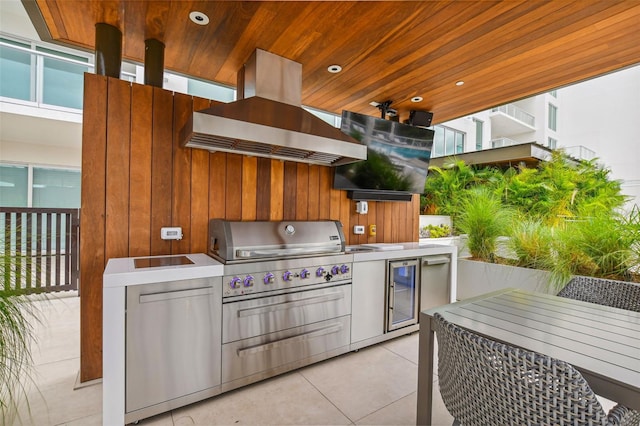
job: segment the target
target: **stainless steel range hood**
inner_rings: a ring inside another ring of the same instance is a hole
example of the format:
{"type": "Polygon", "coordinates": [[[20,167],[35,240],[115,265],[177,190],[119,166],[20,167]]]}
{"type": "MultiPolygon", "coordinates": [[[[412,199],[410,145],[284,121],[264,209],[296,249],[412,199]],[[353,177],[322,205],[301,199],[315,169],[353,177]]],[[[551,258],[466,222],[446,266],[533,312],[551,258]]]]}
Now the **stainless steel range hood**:
{"type": "Polygon", "coordinates": [[[238,74],[238,101],[217,105],[205,110],[194,112],[192,118],[182,130],[181,134],[184,146],[209,150],[229,152],[316,164],[335,166],[367,159],[366,146],[362,144],[305,110],[301,106],[301,64],[262,50],[257,49],[238,74]]]}

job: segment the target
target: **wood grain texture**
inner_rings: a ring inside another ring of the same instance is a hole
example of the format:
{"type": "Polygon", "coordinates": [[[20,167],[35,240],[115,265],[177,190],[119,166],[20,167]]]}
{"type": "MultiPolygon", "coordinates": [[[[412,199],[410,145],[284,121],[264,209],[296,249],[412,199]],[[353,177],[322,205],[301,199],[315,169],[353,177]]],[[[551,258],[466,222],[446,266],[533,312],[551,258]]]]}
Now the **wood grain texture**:
{"type": "Polygon", "coordinates": [[[271,168],[272,160],[265,158],[258,158],[257,161],[256,204],[256,219],[260,221],[266,221],[270,220],[271,208],[271,168]]]}
{"type": "Polygon", "coordinates": [[[180,147],[175,139],[180,127],[194,108],[199,108],[208,101],[184,95],[176,95],[161,89],[134,85],[118,80],[88,74],[85,78],[85,106],[83,124],[81,247],[81,381],[101,378],[102,360],[102,274],[108,258],[144,254],[161,255],[207,251],[208,219],[217,217],[232,220],[311,220],[324,219],[341,220],[348,243],[416,241],[411,230],[417,222],[419,197],[415,196],[411,203],[371,202],[369,215],[356,215],[354,201],[349,199],[346,192],[332,189],[333,169],[326,167],[185,148],[180,147]],[[179,243],[171,244],[160,239],[160,228],[169,224],[182,227],[186,237],[179,243]],[[372,223],[378,225],[378,237],[354,236],[352,227],[355,223],[367,226],[372,223]]]}
{"type": "Polygon", "coordinates": [[[106,22],[118,27],[124,32],[123,57],[136,62],[144,63],[144,39],[155,38],[165,43],[165,68],[169,70],[235,87],[237,72],[255,49],[260,48],[303,64],[302,104],[338,114],[344,109],[377,116],[377,110],[368,103],[373,100],[391,99],[403,120],[412,108],[433,111],[435,124],[601,75],[640,63],[640,45],[637,41],[640,2],[633,0],[562,0],[467,1],[441,0],[418,2],[377,1],[373,2],[296,2],[262,1],[258,2],[190,0],[146,1],[85,0],[65,1],[35,0],[53,41],[94,50],[95,23],[106,22]],[[198,10],[208,15],[211,22],[205,27],[196,26],[188,20],[188,12],[198,10]],[[327,66],[334,63],[341,64],[344,70],[338,75],[327,73],[327,66]],[[416,105],[409,100],[418,94],[425,99],[416,105]],[[462,78],[466,84],[458,88],[454,83],[462,78]]]}
{"type": "Polygon", "coordinates": [[[283,203],[283,220],[296,220],[297,190],[297,164],[292,162],[284,162],[283,203]]]}
{"type": "Polygon", "coordinates": [[[130,201],[129,222],[129,256],[148,256],[151,252],[151,167],[153,125],[153,90],[151,86],[138,85],[136,84],[132,86],[131,102],[139,113],[131,115],[130,176],[130,188],[129,197],[130,201]]]}
{"type": "Polygon", "coordinates": [[[173,153],[172,184],[172,216],[171,225],[164,226],[178,226],[182,228],[183,236],[181,240],[175,240],[171,241],[171,252],[174,254],[185,253],[189,253],[191,241],[191,180],[192,150],[187,148],[183,148],[180,139],[180,131],[189,118],[193,110],[193,97],[175,92],[174,97],[172,140],[173,153]]]}
{"type": "Polygon", "coordinates": [[[107,93],[108,103],[107,118],[106,187],[106,209],[105,228],[106,236],[105,255],[107,259],[128,256],[129,250],[129,207],[130,169],[131,107],[131,83],[116,79],[109,79],[107,93]]]}
{"type": "Polygon", "coordinates": [[[172,223],[172,189],[173,147],[172,143],[173,137],[173,96],[171,92],[157,88],[153,88],[153,117],[152,160],[151,168],[152,184],[151,189],[152,205],[151,228],[151,255],[158,255],[171,253],[171,243],[161,239],[161,228],[172,223]]]}
{"type": "MultiPolygon", "coordinates": [[[[81,201],[80,230],[80,296],[80,355],[81,359],[80,370],[80,381],[87,381],[102,375],[102,349],[101,345],[102,325],[102,272],[106,263],[105,252],[105,219],[107,118],[107,77],[86,74],[84,84],[84,99],[92,99],[92,102],[85,102],[82,129],[83,139],[82,152],[81,201]]],[[[40,230],[41,226],[39,218],[36,227],[40,230]]]]}
{"type": "Polygon", "coordinates": [[[276,221],[284,219],[284,162],[279,160],[271,160],[271,168],[270,177],[271,175],[270,188],[271,197],[269,216],[269,220],[276,221]]]}
{"type": "Polygon", "coordinates": [[[242,163],[242,210],[241,219],[244,221],[255,221],[257,216],[257,167],[258,161],[257,157],[250,157],[244,156],[242,163]]]}

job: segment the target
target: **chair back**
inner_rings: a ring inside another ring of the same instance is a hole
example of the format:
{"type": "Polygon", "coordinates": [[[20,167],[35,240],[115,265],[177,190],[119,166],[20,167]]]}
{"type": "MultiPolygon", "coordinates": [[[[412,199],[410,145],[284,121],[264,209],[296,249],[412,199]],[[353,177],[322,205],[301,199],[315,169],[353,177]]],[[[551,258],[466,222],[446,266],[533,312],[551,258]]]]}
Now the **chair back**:
{"type": "Polygon", "coordinates": [[[446,407],[453,417],[462,425],[555,425],[560,424],[583,425],[607,425],[607,415],[582,375],[568,363],[543,355],[502,344],[477,335],[446,321],[441,315],[435,313],[434,320],[438,346],[438,378],[441,394],[446,407]]]}
{"type": "Polygon", "coordinates": [[[640,284],[628,282],[591,277],[581,276],[574,276],[569,282],[557,295],[562,297],[594,303],[601,305],[640,312],[640,284]]]}

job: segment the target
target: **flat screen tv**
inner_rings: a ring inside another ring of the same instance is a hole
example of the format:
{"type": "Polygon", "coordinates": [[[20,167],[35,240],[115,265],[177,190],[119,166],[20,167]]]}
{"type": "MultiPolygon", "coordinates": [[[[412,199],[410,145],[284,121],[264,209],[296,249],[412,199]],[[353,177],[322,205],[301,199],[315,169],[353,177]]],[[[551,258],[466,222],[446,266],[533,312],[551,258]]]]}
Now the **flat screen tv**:
{"type": "Polygon", "coordinates": [[[412,194],[423,193],[431,154],[434,136],[433,130],[343,110],[341,130],[367,146],[367,160],[336,167],[334,175],[334,189],[348,190],[349,198],[362,200],[410,200],[412,194]]]}

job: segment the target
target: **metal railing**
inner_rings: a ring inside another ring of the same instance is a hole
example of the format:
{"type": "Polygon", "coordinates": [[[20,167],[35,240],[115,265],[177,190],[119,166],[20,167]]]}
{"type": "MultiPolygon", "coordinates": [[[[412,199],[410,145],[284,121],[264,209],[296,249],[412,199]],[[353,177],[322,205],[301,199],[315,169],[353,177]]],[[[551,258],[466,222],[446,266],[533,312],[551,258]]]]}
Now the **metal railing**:
{"type": "Polygon", "coordinates": [[[491,143],[492,148],[496,148],[515,145],[521,144],[523,142],[518,142],[514,140],[509,138],[504,137],[502,138],[493,139],[492,138],[491,143]]]}
{"type": "Polygon", "coordinates": [[[521,109],[513,104],[507,104],[492,109],[492,112],[502,112],[510,117],[515,119],[532,127],[535,127],[535,117],[527,112],[521,109]]]}
{"type": "Polygon", "coordinates": [[[596,156],[596,152],[582,145],[577,146],[572,146],[563,148],[564,153],[573,158],[580,160],[586,160],[588,161],[594,159],[596,156]]]}
{"type": "Polygon", "coordinates": [[[0,207],[0,224],[3,230],[0,239],[0,278],[3,282],[0,289],[28,294],[35,293],[78,290],[79,272],[79,209],[35,208],[16,208],[0,207]]]}

